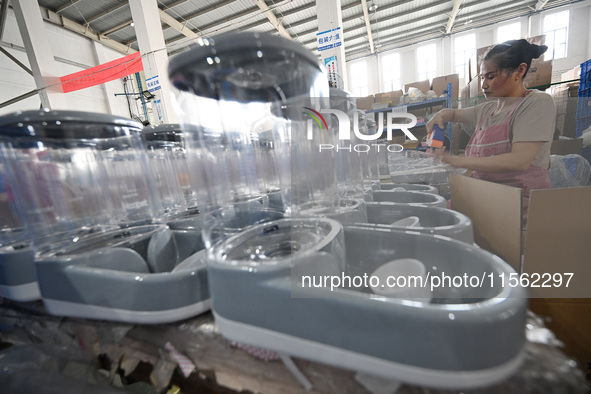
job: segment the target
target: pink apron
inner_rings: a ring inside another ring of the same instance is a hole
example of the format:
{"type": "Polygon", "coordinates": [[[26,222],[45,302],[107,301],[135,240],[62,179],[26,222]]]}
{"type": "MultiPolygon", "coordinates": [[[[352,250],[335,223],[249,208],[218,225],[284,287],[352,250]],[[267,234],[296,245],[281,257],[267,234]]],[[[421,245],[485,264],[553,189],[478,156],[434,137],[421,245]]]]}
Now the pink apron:
{"type": "MultiPolygon", "coordinates": [[[[511,152],[512,146],[510,138],[510,126],[511,118],[515,110],[521,101],[514,105],[503,123],[482,129],[483,122],[491,113],[494,109],[493,105],[482,119],[466,148],[465,153],[466,157],[487,157],[511,152]]],[[[510,186],[522,188],[523,192],[522,197],[522,217],[524,225],[526,221],[529,202],[530,191],[533,189],[540,189],[551,188],[551,184],[548,176],[548,170],[535,165],[530,165],[530,167],[524,171],[493,173],[489,172],[473,171],[470,176],[475,178],[502,184],[510,186]]],[[[529,93],[528,90],[523,97],[529,93]]]]}

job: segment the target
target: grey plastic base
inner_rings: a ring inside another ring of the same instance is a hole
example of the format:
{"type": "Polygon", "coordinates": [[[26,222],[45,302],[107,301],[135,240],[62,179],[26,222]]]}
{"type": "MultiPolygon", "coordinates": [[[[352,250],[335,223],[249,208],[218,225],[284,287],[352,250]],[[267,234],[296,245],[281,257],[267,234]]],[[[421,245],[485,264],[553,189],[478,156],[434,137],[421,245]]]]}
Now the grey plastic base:
{"type": "Polygon", "coordinates": [[[380,191],[373,191],[373,202],[388,202],[400,204],[421,204],[421,205],[447,208],[447,202],[445,198],[439,195],[432,193],[413,191],[380,190],[380,191]]]}
{"type": "Polygon", "coordinates": [[[422,184],[398,183],[381,183],[381,189],[379,190],[386,191],[396,189],[402,189],[406,191],[417,191],[421,192],[428,193],[438,194],[438,189],[435,187],[430,185],[422,184]]]}
{"type": "MultiPolygon", "coordinates": [[[[241,242],[231,238],[226,245],[230,248],[222,254],[208,254],[208,268],[214,312],[224,320],[220,326],[221,333],[229,338],[276,351],[289,352],[297,356],[370,373],[375,372],[367,362],[371,359],[380,360],[382,376],[395,377],[406,383],[460,389],[480,387],[506,378],[518,366],[525,340],[524,331],[527,302],[525,290],[521,288],[501,287],[500,280],[482,287],[437,287],[433,288],[431,304],[375,295],[366,287],[330,288],[330,284],[302,288],[298,276],[293,274],[292,263],[298,273],[330,278],[342,275],[359,278],[371,274],[379,267],[395,259],[414,258],[422,261],[431,277],[445,274],[451,277],[497,278],[515,272],[510,266],[497,257],[474,246],[445,237],[357,226],[346,226],[344,230],[344,250],[339,258],[328,250],[311,247],[297,249],[292,255],[260,262],[221,257],[245,255],[237,250],[247,245],[248,233],[242,234],[241,242]],[[339,349],[342,353],[311,351],[305,346],[311,342],[321,349],[339,349]],[[408,370],[423,371],[435,377],[427,382],[420,374],[409,374],[408,370]],[[288,349],[281,341],[295,337],[288,349]],[[238,334],[236,328],[245,329],[250,327],[255,330],[238,334]],[[335,264],[335,260],[344,256],[344,263],[335,264]],[[346,354],[354,355],[354,359],[344,359],[346,354]],[[445,382],[435,378],[446,376],[445,382]],[[257,335],[261,332],[276,335],[257,335]]],[[[259,238],[268,233],[272,238],[283,224],[271,222],[251,231],[259,238]]]]}
{"type": "Polygon", "coordinates": [[[14,301],[21,302],[28,302],[37,300],[41,299],[41,295],[37,281],[19,285],[0,285],[0,296],[14,301]]]}
{"type": "Polygon", "coordinates": [[[176,321],[191,317],[209,310],[210,306],[210,299],[204,250],[195,253],[178,263],[176,241],[171,230],[166,228],[163,232],[161,228],[154,232],[141,233],[129,243],[58,256],[42,256],[35,261],[42,298],[49,313],[54,315],[118,321],[129,323],[155,324],[176,321]],[[139,254],[143,251],[147,252],[145,256],[139,254]]]}
{"type": "Polygon", "coordinates": [[[459,212],[445,208],[383,202],[381,203],[366,203],[367,217],[368,224],[373,224],[382,227],[386,227],[401,230],[409,230],[428,234],[444,236],[471,244],[474,243],[472,222],[468,217],[459,212]],[[419,225],[411,227],[404,227],[393,225],[395,223],[409,217],[416,217],[419,221],[419,225]]]}
{"type": "Polygon", "coordinates": [[[26,246],[18,249],[7,247],[0,249],[0,297],[4,297],[19,302],[27,302],[37,300],[41,298],[40,291],[37,282],[37,277],[34,264],[34,254],[31,248],[26,246]]]}
{"type": "Polygon", "coordinates": [[[422,368],[386,360],[308,340],[255,326],[248,325],[221,317],[213,310],[216,324],[225,337],[236,342],[254,345],[264,343],[275,351],[355,371],[362,372],[381,377],[385,379],[406,382],[413,382],[418,385],[445,389],[458,390],[468,389],[490,385],[502,380],[516,371],[523,361],[525,354],[521,351],[512,359],[501,365],[484,370],[472,371],[455,371],[451,372],[434,369],[422,368]]]}
{"type": "Polygon", "coordinates": [[[195,316],[210,310],[211,306],[211,300],[209,299],[181,307],[148,312],[144,311],[139,311],[94,305],[83,304],[44,298],[43,301],[47,311],[51,314],[59,316],[64,316],[102,320],[107,320],[135,324],[161,324],[179,321],[195,316]]]}

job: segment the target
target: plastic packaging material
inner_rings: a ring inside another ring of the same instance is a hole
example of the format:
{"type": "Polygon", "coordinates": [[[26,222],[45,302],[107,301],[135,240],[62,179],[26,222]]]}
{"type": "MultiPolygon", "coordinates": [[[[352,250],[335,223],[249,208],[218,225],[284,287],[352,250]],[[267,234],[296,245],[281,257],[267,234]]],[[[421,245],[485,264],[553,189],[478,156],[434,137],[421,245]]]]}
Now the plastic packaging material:
{"type": "Polygon", "coordinates": [[[567,155],[551,155],[551,164],[548,173],[553,188],[560,188],[585,186],[588,182],[591,175],[591,165],[583,156],[576,154],[571,154],[567,155]]]}
{"type": "Polygon", "coordinates": [[[417,102],[424,101],[424,100],[429,97],[425,95],[422,91],[417,88],[413,87],[410,87],[408,93],[408,98],[409,96],[411,102],[417,102]]]}
{"type": "Polygon", "coordinates": [[[590,146],[591,146],[591,126],[590,126],[585,130],[583,131],[581,135],[583,140],[583,146],[587,147],[590,146]]]}
{"type": "Polygon", "coordinates": [[[3,392],[16,393],[41,392],[51,394],[65,394],[88,393],[92,394],[107,393],[125,393],[126,391],[118,389],[112,386],[107,377],[102,374],[94,367],[95,361],[91,354],[80,350],[47,344],[39,344],[35,345],[16,346],[5,349],[0,354],[0,383],[3,392]]]}
{"type": "Polygon", "coordinates": [[[399,183],[420,183],[435,184],[448,183],[448,175],[451,173],[463,173],[466,169],[455,169],[448,165],[442,163],[432,155],[424,152],[410,150],[406,150],[401,152],[391,152],[388,156],[388,165],[392,182],[399,183]]]}
{"type": "MultiPolygon", "coordinates": [[[[427,99],[434,99],[438,98],[438,97],[435,91],[431,90],[428,90],[426,94],[427,99]]],[[[442,97],[445,97],[443,94],[442,97]]]]}

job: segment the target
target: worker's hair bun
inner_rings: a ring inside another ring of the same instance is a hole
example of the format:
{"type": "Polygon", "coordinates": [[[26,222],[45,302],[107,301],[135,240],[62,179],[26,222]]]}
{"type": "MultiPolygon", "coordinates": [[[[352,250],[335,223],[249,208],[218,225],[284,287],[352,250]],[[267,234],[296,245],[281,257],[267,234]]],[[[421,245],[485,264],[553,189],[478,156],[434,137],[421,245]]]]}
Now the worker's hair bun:
{"type": "Polygon", "coordinates": [[[529,43],[529,53],[532,59],[536,59],[538,58],[546,52],[548,48],[548,46],[544,45],[538,45],[529,43]]]}

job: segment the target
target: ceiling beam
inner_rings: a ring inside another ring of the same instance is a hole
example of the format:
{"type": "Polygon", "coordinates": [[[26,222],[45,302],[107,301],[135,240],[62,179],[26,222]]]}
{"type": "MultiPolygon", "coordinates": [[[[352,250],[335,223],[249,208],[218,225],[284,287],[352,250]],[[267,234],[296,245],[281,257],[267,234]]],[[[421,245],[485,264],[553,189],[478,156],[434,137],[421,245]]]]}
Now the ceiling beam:
{"type": "Polygon", "coordinates": [[[129,54],[137,52],[137,51],[129,47],[109,38],[104,35],[95,33],[86,26],[81,25],[46,8],[40,6],[41,13],[44,20],[84,36],[95,41],[97,41],[115,50],[124,54],[129,54]]]}
{"type": "Polygon", "coordinates": [[[75,3],[77,3],[81,0],[69,0],[61,6],[56,9],[55,12],[58,13],[59,13],[68,8],[71,6],[75,5],[75,3]]]}
{"type": "Polygon", "coordinates": [[[460,6],[462,2],[462,0],[455,0],[454,3],[451,15],[450,15],[446,28],[446,34],[450,33],[452,28],[455,21],[455,19],[460,10],[460,6]]]}
{"type": "Polygon", "coordinates": [[[368,11],[367,4],[366,0],[361,0],[365,25],[367,32],[367,36],[369,44],[370,49],[370,53],[373,54],[374,52],[374,48],[373,37],[371,27],[371,23],[370,23],[368,11]]]}
{"type": "Polygon", "coordinates": [[[540,11],[544,8],[548,1],[549,0],[540,0],[535,4],[534,8],[536,11],[540,11]]]}
{"type": "MultiPolygon", "coordinates": [[[[209,6],[205,9],[200,10],[188,15],[181,18],[186,21],[202,15],[219,8],[237,1],[238,0],[225,0],[221,2],[209,6]]],[[[124,22],[105,31],[98,33],[106,36],[124,28],[130,26],[133,21],[131,19],[124,22]]],[[[180,0],[166,7],[168,9],[181,4],[189,0],[180,0]]],[[[127,43],[132,43],[138,40],[136,39],[130,41],[127,43]]]]}
{"type": "Polygon", "coordinates": [[[97,14],[85,19],[87,25],[94,21],[99,19],[123,7],[128,5],[128,2],[122,2],[117,5],[97,14]]]}
{"type": "MultiPolygon", "coordinates": [[[[496,15],[499,16],[492,21],[490,16],[492,9],[475,11],[471,13],[461,16],[464,18],[473,18],[480,14],[480,18],[474,20],[470,25],[465,28],[466,30],[485,25],[504,21],[512,18],[524,16],[532,14],[531,5],[526,3],[515,6],[513,3],[504,7],[495,7],[496,15]],[[475,24],[481,21],[484,23],[477,25],[475,24]]],[[[417,35],[413,37],[417,31],[421,31],[430,28],[436,27],[442,25],[439,23],[434,23],[424,26],[419,29],[410,29],[392,34],[382,38],[390,40],[382,42],[382,48],[386,47],[390,50],[400,47],[401,39],[405,42],[424,40],[426,35],[431,34],[436,35],[432,38],[440,37],[444,35],[442,31],[428,31],[422,35],[417,35]],[[406,36],[411,38],[405,40],[406,36]]],[[[350,56],[351,54],[362,53],[366,43],[361,43],[347,47],[348,51],[345,56],[350,56]]]]}
{"type": "Polygon", "coordinates": [[[160,17],[161,21],[162,21],[188,38],[192,39],[196,41],[200,36],[191,30],[191,29],[186,27],[186,24],[182,24],[177,20],[164,11],[163,10],[159,10],[160,17]]]}
{"type": "Polygon", "coordinates": [[[129,20],[124,22],[105,31],[98,33],[104,36],[107,36],[129,26],[133,23],[133,20],[129,20]]]}
{"type": "Polygon", "coordinates": [[[269,7],[264,0],[252,0],[259,8],[264,14],[272,25],[277,29],[281,36],[291,39],[291,36],[272,11],[269,7]]]}
{"type": "MultiPolygon", "coordinates": [[[[257,7],[253,7],[246,10],[229,16],[223,19],[214,22],[207,25],[201,26],[198,33],[208,35],[207,30],[223,24],[229,22],[231,22],[238,18],[248,15],[252,13],[261,11],[257,7]]],[[[172,43],[180,40],[183,36],[177,36],[166,40],[166,44],[172,43]]]]}

